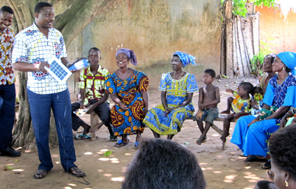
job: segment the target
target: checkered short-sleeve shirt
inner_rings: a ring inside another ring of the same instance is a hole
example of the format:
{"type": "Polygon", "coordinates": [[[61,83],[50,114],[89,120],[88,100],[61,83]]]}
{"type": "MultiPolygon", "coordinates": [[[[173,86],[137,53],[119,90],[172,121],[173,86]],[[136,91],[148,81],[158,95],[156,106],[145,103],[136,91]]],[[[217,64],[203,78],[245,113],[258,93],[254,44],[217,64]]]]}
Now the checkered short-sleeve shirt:
{"type": "MultiPolygon", "coordinates": [[[[67,57],[65,43],[62,35],[57,29],[51,28],[49,29],[48,38],[42,33],[40,31],[34,22],[33,25],[21,31],[15,38],[14,47],[12,55],[12,63],[22,62],[26,62],[32,64],[38,64],[42,62],[48,62],[54,56],[59,59],[63,57],[67,57]]],[[[57,93],[63,91],[67,89],[67,83],[61,84],[53,77],[48,73],[40,72],[34,71],[36,72],[28,72],[27,88],[32,91],[38,94],[50,94],[57,93]]]]}

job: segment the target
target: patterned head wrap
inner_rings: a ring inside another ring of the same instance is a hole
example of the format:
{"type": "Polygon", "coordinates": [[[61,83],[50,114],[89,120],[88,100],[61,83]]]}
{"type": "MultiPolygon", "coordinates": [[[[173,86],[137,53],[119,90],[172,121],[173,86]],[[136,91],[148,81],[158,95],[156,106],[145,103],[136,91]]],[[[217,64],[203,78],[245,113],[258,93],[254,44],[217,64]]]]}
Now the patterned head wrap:
{"type": "Polygon", "coordinates": [[[137,65],[137,60],[135,54],[132,50],[123,48],[121,49],[120,49],[116,52],[116,56],[120,53],[124,53],[130,60],[133,65],[137,65]]]}
{"type": "Polygon", "coordinates": [[[176,55],[180,58],[183,64],[183,68],[189,64],[189,63],[193,63],[191,64],[195,65],[197,64],[193,61],[197,58],[193,57],[195,56],[189,55],[186,53],[180,52],[182,51],[178,51],[174,53],[173,56],[176,55]]]}
{"type": "Polygon", "coordinates": [[[296,75],[296,68],[295,70],[296,64],[296,53],[292,52],[282,52],[277,55],[286,66],[290,69],[291,69],[291,73],[292,75],[296,75]]]}

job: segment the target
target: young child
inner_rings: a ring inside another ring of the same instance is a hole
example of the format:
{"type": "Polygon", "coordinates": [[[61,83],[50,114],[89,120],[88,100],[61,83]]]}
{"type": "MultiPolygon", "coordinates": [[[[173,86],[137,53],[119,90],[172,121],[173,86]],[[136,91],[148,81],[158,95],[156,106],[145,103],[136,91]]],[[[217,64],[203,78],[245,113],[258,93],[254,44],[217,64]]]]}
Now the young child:
{"type": "Polygon", "coordinates": [[[217,105],[220,101],[220,96],[219,87],[215,86],[212,84],[215,79],[215,71],[211,69],[205,69],[203,77],[203,81],[206,86],[199,89],[199,99],[198,103],[199,109],[197,114],[195,117],[195,119],[202,134],[198,140],[195,142],[200,146],[202,142],[206,141],[206,134],[213,123],[214,120],[218,117],[219,111],[217,107],[217,105]],[[205,128],[203,125],[203,121],[205,121],[205,128]]]}
{"type": "Polygon", "coordinates": [[[253,94],[251,102],[251,113],[252,115],[256,115],[260,114],[260,111],[263,104],[263,91],[261,87],[254,87],[253,90],[253,94]]]}
{"type": "Polygon", "coordinates": [[[229,114],[224,120],[223,127],[223,134],[220,139],[224,142],[226,142],[226,138],[229,134],[230,121],[233,119],[237,119],[242,116],[248,115],[250,113],[251,107],[251,103],[250,94],[252,94],[253,90],[253,86],[251,83],[247,82],[243,82],[238,86],[238,90],[237,92],[230,89],[226,89],[226,92],[231,92],[235,97],[236,98],[230,97],[228,99],[227,109],[224,111],[220,113],[223,114],[229,114]],[[230,111],[230,110],[234,112],[230,114],[230,111]]]}

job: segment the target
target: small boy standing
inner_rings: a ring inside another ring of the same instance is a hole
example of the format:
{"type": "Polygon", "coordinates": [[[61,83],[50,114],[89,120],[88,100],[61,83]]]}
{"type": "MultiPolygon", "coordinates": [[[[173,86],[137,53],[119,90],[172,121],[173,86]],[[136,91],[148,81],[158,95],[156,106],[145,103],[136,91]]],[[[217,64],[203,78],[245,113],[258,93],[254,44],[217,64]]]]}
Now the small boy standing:
{"type": "Polygon", "coordinates": [[[201,145],[201,143],[206,141],[206,134],[213,123],[214,120],[218,117],[219,111],[217,107],[217,106],[220,101],[220,96],[219,87],[215,86],[212,84],[215,79],[215,71],[212,69],[205,69],[203,77],[203,81],[206,86],[199,89],[199,99],[198,103],[199,109],[197,115],[196,115],[194,120],[196,120],[199,128],[202,134],[198,140],[195,142],[199,145],[201,145]],[[203,121],[205,121],[205,128],[203,125],[203,121]]]}
{"type": "Polygon", "coordinates": [[[226,92],[228,92],[232,93],[235,97],[236,98],[230,97],[228,98],[227,103],[227,108],[226,110],[221,112],[221,114],[229,114],[224,120],[223,127],[223,134],[220,138],[224,143],[226,142],[226,138],[229,134],[230,121],[233,119],[237,119],[242,116],[249,115],[251,108],[251,101],[250,94],[252,94],[253,90],[253,86],[251,83],[247,82],[242,82],[238,87],[238,91],[234,91],[230,89],[226,89],[226,92]],[[234,112],[230,114],[230,111],[230,110],[234,112]]]}

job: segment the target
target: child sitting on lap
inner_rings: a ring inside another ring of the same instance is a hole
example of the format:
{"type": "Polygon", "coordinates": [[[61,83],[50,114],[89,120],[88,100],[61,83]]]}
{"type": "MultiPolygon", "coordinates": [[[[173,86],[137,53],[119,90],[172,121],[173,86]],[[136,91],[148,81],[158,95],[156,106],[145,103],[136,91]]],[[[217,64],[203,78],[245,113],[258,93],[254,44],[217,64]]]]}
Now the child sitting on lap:
{"type": "Polygon", "coordinates": [[[220,101],[220,96],[219,87],[213,85],[212,83],[215,79],[215,71],[211,69],[206,69],[204,72],[203,81],[206,86],[199,89],[199,99],[198,104],[199,108],[198,112],[194,118],[197,122],[199,128],[202,134],[196,143],[201,146],[201,143],[206,141],[206,134],[213,123],[214,120],[218,117],[219,111],[217,107],[217,105],[220,101]],[[203,121],[205,121],[205,128],[203,125],[203,121]]]}
{"type": "Polygon", "coordinates": [[[263,91],[261,87],[254,87],[253,92],[253,94],[251,102],[251,113],[252,115],[256,115],[260,114],[261,108],[263,105],[263,91]]]}
{"type": "Polygon", "coordinates": [[[251,107],[251,103],[250,94],[252,94],[253,90],[253,86],[251,83],[247,82],[243,82],[238,86],[238,90],[237,92],[230,89],[226,89],[226,92],[231,92],[235,97],[236,98],[230,97],[228,99],[227,109],[224,111],[220,113],[223,114],[229,114],[224,120],[223,127],[223,134],[220,139],[224,142],[226,141],[226,138],[229,134],[230,121],[233,119],[237,119],[242,116],[248,115],[250,112],[251,107]],[[230,111],[230,110],[234,112],[230,114],[230,111]]]}

